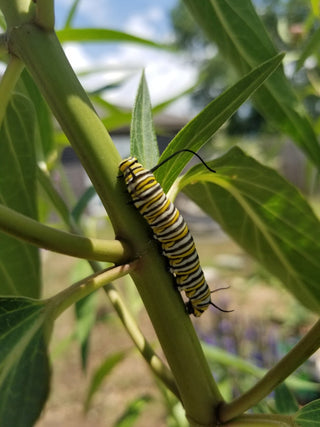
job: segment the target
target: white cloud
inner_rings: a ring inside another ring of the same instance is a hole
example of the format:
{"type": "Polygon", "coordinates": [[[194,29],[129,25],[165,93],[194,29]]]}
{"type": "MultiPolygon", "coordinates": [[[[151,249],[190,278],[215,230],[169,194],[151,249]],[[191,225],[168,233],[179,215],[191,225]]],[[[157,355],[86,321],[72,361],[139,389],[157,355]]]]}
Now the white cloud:
{"type": "Polygon", "coordinates": [[[146,38],[152,39],[156,39],[159,32],[158,30],[159,24],[165,20],[164,9],[155,6],[148,9],[143,13],[133,13],[126,22],[123,27],[124,31],[146,38]]]}
{"type": "MultiPolygon", "coordinates": [[[[90,55],[90,51],[74,43],[68,43],[65,47],[66,54],[71,64],[77,72],[90,69],[97,69],[98,71],[81,78],[81,82],[87,90],[93,90],[121,79],[128,76],[128,79],[123,86],[105,92],[105,97],[108,101],[131,108],[133,104],[141,75],[142,69],[145,69],[147,81],[151,98],[152,104],[155,105],[168,99],[184,91],[194,83],[196,78],[196,69],[181,55],[154,48],[148,48],[132,45],[122,45],[116,49],[107,49],[101,45],[101,55],[90,55]]],[[[180,102],[179,109],[176,113],[184,115],[186,114],[187,105],[180,102]]]]}

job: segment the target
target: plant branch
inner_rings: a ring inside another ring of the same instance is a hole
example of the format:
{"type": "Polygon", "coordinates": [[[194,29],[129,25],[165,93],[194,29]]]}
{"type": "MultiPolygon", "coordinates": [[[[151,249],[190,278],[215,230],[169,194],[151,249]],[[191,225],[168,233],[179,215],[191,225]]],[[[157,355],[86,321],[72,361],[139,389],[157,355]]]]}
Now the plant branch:
{"type": "Polygon", "coordinates": [[[147,363],[156,377],[160,379],[177,398],[180,398],[179,392],[176,384],[171,372],[155,352],[138,327],[134,319],[126,307],[118,292],[112,284],[107,284],[104,289],[110,300],[120,319],[136,347],[147,363]]]}
{"type": "Polygon", "coordinates": [[[54,4],[53,0],[37,0],[36,15],[35,21],[38,26],[39,24],[39,26],[47,31],[53,31],[54,29],[54,25],[55,21],[54,16],[54,4]]]}
{"type": "Polygon", "coordinates": [[[268,395],[276,386],[282,382],[313,354],[320,346],[320,320],[318,320],[314,326],[310,330],[274,367],[270,369],[260,381],[248,391],[230,403],[222,404],[219,411],[219,419],[223,422],[228,421],[242,414],[247,410],[255,405],[268,395]]]}
{"type": "Polygon", "coordinates": [[[93,274],[75,283],[52,297],[48,298],[47,301],[48,305],[52,311],[53,318],[55,319],[64,311],[73,304],[83,298],[112,281],[130,273],[137,265],[137,261],[134,262],[114,267],[110,267],[102,271],[93,274]]]}
{"type": "Polygon", "coordinates": [[[40,247],[64,254],[76,257],[93,260],[106,261],[119,264],[131,258],[131,252],[128,246],[117,240],[111,241],[107,241],[79,236],[49,227],[38,222],[5,206],[0,205],[0,229],[6,233],[40,247]]]}
{"type": "Polygon", "coordinates": [[[117,178],[119,173],[118,166],[121,159],[105,128],[96,114],[88,98],[83,90],[67,60],[55,34],[43,31],[32,24],[19,27],[14,26],[8,30],[10,51],[22,59],[39,87],[86,170],[105,208],[114,227],[117,238],[131,243],[133,251],[139,259],[139,268],[132,270],[131,274],[144,303],[176,381],[181,398],[191,425],[206,425],[215,422],[215,410],[222,399],[204,355],[190,319],[187,315],[181,297],[175,288],[172,275],[168,272],[166,264],[158,249],[156,242],[150,239],[150,231],[144,220],[132,206],[128,206],[128,195],[125,191],[123,182],[117,178]]]}
{"type": "Polygon", "coordinates": [[[1,98],[0,107],[0,125],[2,124],[6,111],[8,103],[10,102],[11,96],[14,89],[22,71],[24,67],[23,63],[18,57],[12,56],[7,66],[0,83],[0,100],[1,98]]]}

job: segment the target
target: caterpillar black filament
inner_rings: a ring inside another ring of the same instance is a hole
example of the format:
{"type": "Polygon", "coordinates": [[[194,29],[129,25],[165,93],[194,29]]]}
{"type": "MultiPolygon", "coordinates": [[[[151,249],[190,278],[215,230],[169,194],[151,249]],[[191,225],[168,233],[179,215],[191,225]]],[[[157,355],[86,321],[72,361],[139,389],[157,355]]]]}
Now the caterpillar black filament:
{"type": "Polygon", "coordinates": [[[198,255],[193,238],[184,219],[175,206],[168,198],[150,170],[146,170],[137,160],[135,157],[129,157],[121,162],[119,167],[124,177],[127,189],[135,206],[146,220],[152,229],[154,234],[154,238],[161,243],[163,255],[168,259],[170,267],[170,271],[174,276],[179,291],[184,291],[189,300],[186,304],[187,313],[199,317],[211,304],[222,311],[224,311],[211,302],[211,292],[206,281],[200,264],[198,255]]]}

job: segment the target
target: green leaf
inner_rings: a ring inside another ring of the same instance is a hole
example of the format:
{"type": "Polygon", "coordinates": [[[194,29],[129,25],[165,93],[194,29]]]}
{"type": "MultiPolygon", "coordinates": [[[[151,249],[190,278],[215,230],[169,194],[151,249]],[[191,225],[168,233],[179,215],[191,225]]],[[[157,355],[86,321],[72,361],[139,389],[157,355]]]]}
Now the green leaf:
{"type": "Polygon", "coordinates": [[[90,185],[83,193],[72,210],[71,214],[73,218],[76,223],[79,223],[82,215],[85,211],[87,208],[89,203],[97,194],[94,187],[90,185]]]}
{"type": "Polygon", "coordinates": [[[132,117],[130,137],[131,141],[131,154],[137,157],[138,161],[144,165],[148,169],[152,168],[153,166],[157,164],[159,157],[158,145],[153,125],[152,114],[152,110],[149,93],[145,77],[143,72],[140,82],[134,106],[132,117]]]}
{"type": "Polygon", "coordinates": [[[294,420],[300,427],[313,427],[320,426],[320,399],[318,399],[306,405],[299,411],[298,412],[295,417],[294,420]]]}
{"type": "Polygon", "coordinates": [[[0,411],[1,427],[32,427],[40,414],[49,392],[49,385],[50,371],[46,348],[48,327],[45,314],[45,303],[21,298],[0,298],[0,411]]]}
{"type": "MultiPolygon", "coordinates": [[[[239,372],[245,373],[248,378],[249,375],[257,378],[261,378],[268,373],[266,369],[256,366],[247,360],[228,352],[216,346],[207,344],[202,342],[202,347],[209,363],[213,368],[218,364],[239,372]]],[[[296,391],[320,392],[320,384],[318,383],[302,379],[294,375],[292,375],[286,379],[286,384],[296,391]]]]}
{"type": "Polygon", "coordinates": [[[56,32],[61,43],[73,41],[74,42],[118,42],[135,43],[152,47],[169,49],[170,46],[162,44],[157,43],[150,40],[139,37],[123,32],[115,30],[100,28],[66,28],[56,32]]]}
{"type": "Polygon", "coordinates": [[[103,381],[111,372],[123,359],[125,356],[125,352],[117,352],[107,357],[94,373],[90,383],[89,387],[85,401],[85,410],[87,411],[94,395],[101,385],[103,381]]]}
{"type": "MultiPolygon", "coordinates": [[[[177,134],[163,153],[160,159],[160,162],[179,150],[186,148],[198,151],[213,135],[240,106],[270,75],[279,65],[284,55],[279,55],[272,58],[259,66],[214,100],[206,107],[177,134]]],[[[158,169],[155,173],[165,192],[167,192],[171,185],[188,162],[193,155],[189,153],[182,153],[158,169]]]]}
{"type": "Polygon", "coordinates": [[[216,174],[210,173],[201,165],[193,168],[181,179],[180,188],[195,202],[207,213],[218,222],[225,231],[241,246],[273,274],[279,278],[283,284],[303,305],[316,312],[320,313],[320,285],[319,281],[320,267],[320,222],[308,204],[299,192],[276,172],[272,169],[264,166],[242,152],[239,148],[235,147],[222,157],[208,164],[218,172],[216,174]]]}
{"type": "MultiPolygon", "coordinates": [[[[86,370],[89,351],[91,333],[96,320],[98,296],[97,292],[94,292],[76,302],[75,307],[76,323],[75,328],[75,336],[80,345],[82,367],[84,371],[86,370]]],[[[79,260],[76,264],[72,271],[71,278],[71,282],[76,282],[93,273],[87,261],[83,260],[79,260]]]]}
{"type": "Polygon", "coordinates": [[[318,52],[319,51],[320,41],[320,27],[314,31],[314,32],[307,40],[307,42],[302,51],[298,60],[296,64],[296,71],[298,71],[303,65],[306,59],[310,56],[318,52]]]}
{"type": "Polygon", "coordinates": [[[79,4],[80,0],[74,0],[72,5],[69,10],[69,12],[66,19],[64,27],[68,28],[70,27],[75,14],[77,10],[77,8],[79,4]]]}
{"type": "MultiPolygon", "coordinates": [[[[36,198],[36,163],[34,145],[34,138],[35,116],[32,104],[24,96],[16,94],[12,98],[8,107],[0,131],[0,202],[9,207],[32,218],[37,219],[36,198]]],[[[39,256],[37,248],[21,241],[0,233],[0,293],[10,295],[22,295],[32,297],[38,297],[40,293],[40,283],[39,256]]]]}
{"type": "Polygon", "coordinates": [[[275,388],[275,399],[276,409],[277,413],[284,414],[292,414],[296,412],[299,408],[297,402],[292,393],[284,383],[281,384],[275,388]]]}
{"type": "Polygon", "coordinates": [[[114,425],[114,427],[130,427],[134,425],[144,409],[145,409],[146,405],[152,400],[151,396],[147,395],[134,399],[132,402],[130,402],[124,414],[118,419],[114,425]]]}
{"type": "MultiPolygon", "coordinates": [[[[240,75],[247,73],[259,63],[275,55],[276,51],[261,21],[255,11],[250,0],[228,0],[224,1],[218,0],[205,1],[191,0],[184,0],[195,19],[206,34],[208,38],[216,43],[221,53],[240,75]]],[[[255,104],[261,113],[284,133],[291,136],[315,165],[320,169],[320,147],[315,133],[304,109],[285,76],[283,71],[280,67],[256,93],[253,98],[255,104]]]]}
{"type": "Polygon", "coordinates": [[[24,70],[21,77],[22,84],[28,97],[31,101],[35,110],[37,124],[36,129],[36,138],[37,158],[39,162],[43,160],[47,161],[55,147],[54,140],[54,132],[52,119],[52,115],[47,104],[43,98],[39,90],[28,72],[24,70]]]}

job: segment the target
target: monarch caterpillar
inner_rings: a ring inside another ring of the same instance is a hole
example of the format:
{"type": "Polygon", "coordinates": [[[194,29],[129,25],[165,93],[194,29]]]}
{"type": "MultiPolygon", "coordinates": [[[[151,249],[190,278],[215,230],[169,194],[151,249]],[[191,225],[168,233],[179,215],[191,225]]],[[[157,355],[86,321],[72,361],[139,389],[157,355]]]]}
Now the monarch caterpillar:
{"type": "MultiPolygon", "coordinates": [[[[148,171],[139,163],[135,157],[129,157],[120,163],[119,168],[124,177],[128,192],[132,199],[134,205],[146,220],[152,229],[154,234],[154,238],[161,243],[162,253],[169,261],[170,271],[174,276],[179,291],[184,291],[189,300],[186,304],[186,309],[187,313],[198,317],[211,305],[225,312],[211,301],[211,292],[203,274],[198,255],[193,238],[184,219],[178,210],[165,194],[162,188],[153,175],[153,171],[163,164],[163,162],[148,171]]],[[[186,149],[177,152],[163,161],[168,161],[171,157],[183,151],[189,151],[196,155],[208,169],[215,173],[197,154],[190,150],[186,149]]]]}

